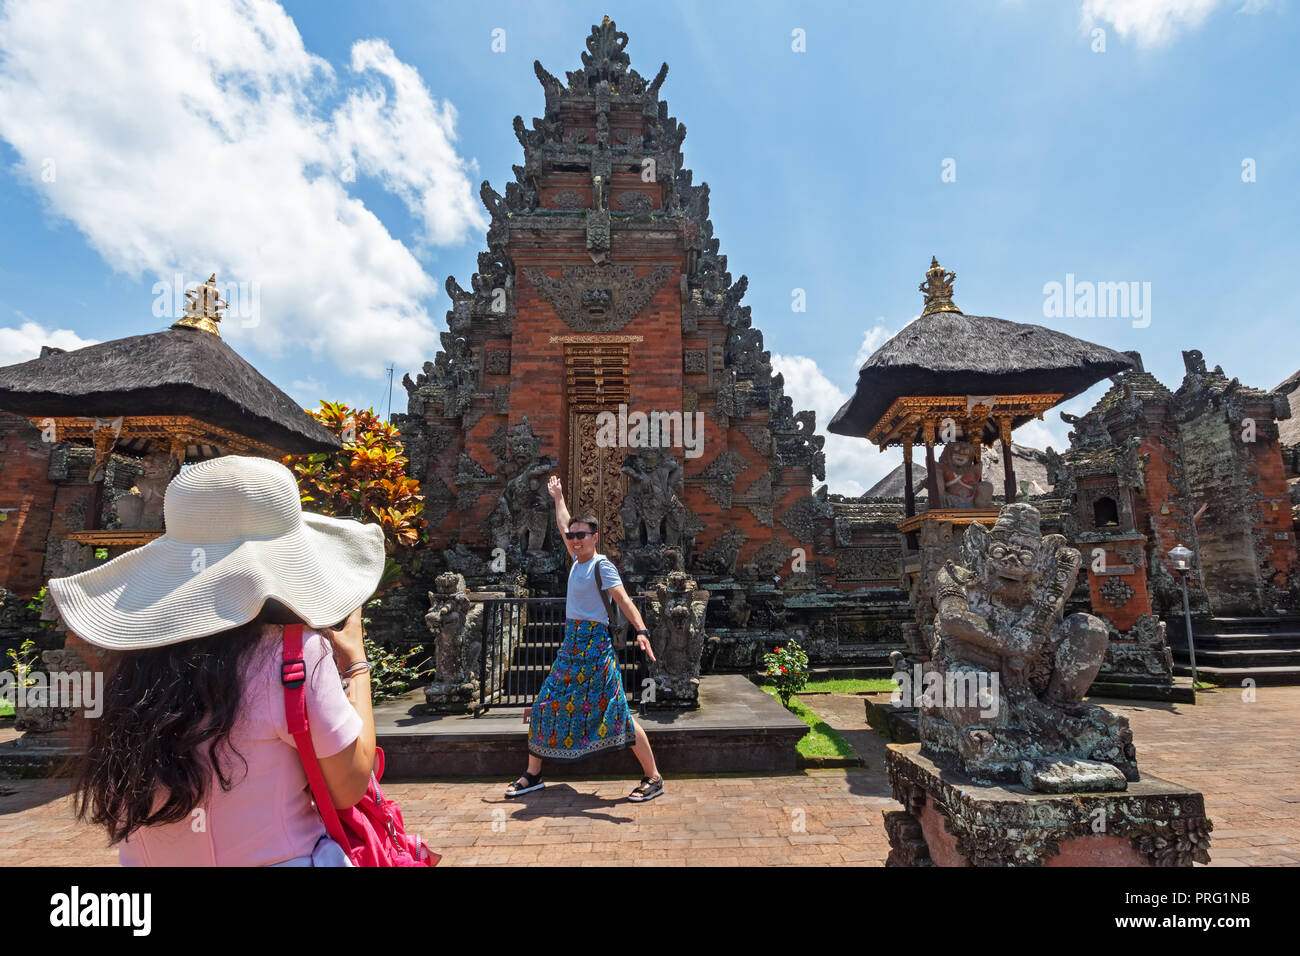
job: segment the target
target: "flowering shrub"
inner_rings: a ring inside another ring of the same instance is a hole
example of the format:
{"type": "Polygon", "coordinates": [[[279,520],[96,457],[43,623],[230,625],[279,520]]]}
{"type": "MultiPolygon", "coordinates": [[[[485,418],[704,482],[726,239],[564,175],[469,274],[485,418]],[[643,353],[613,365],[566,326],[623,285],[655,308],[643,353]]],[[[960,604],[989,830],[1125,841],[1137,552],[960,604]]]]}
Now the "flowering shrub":
{"type": "Polygon", "coordinates": [[[767,675],[771,680],[783,705],[788,709],[790,698],[804,688],[808,681],[808,655],[796,641],[790,640],[785,647],[778,647],[773,651],[764,655],[764,663],[767,675]]]}

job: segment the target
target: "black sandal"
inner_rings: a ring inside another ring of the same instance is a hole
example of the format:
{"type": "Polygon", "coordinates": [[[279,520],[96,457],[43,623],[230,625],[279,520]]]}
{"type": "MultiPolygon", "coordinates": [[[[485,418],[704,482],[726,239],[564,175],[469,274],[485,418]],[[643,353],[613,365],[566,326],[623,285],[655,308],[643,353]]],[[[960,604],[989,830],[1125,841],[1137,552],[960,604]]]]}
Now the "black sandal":
{"type": "Polygon", "coordinates": [[[653,780],[649,777],[643,777],[641,782],[629,795],[628,799],[632,802],[645,802],[653,799],[663,794],[664,790],[662,775],[658,775],[653,780]]]}
{"type": "Polygon", "coordinates": [[[541,774],[534,775],[525,771],[521,776],[526,782],[528,786],[520,787],[518,779],[510,784],[509,784],[505,792],[505,797],[510,798],[515,797],[544,788],[545,784],[542,781],[541,774]]]}

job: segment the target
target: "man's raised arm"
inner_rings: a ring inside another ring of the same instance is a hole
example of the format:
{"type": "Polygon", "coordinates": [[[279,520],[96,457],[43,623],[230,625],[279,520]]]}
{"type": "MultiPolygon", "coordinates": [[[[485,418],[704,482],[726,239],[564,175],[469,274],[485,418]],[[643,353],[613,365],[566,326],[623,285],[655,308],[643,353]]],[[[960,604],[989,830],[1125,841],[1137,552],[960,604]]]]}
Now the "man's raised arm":
{"type": "Polygon", "coordinates": [[[562,542],[564,533],[568,530],[571,516],[564,499],[560,477],[554,475],[549,478],[547,489],[555,504],[556,525],[561,535],[562,542]]]}

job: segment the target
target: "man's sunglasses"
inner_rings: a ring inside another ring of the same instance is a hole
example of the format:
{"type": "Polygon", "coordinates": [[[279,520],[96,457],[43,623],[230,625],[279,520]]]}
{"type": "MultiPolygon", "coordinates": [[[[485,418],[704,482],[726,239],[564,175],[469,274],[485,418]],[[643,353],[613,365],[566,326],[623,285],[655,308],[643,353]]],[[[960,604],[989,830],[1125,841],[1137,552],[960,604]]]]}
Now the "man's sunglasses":
{"type": "Polygon", "coordinates": [[[578,531],[574,532],[570,531],[563,534],[567,540],[584,540],[587,536],[596,534],[595,532],[585,531],[578,531]]]}

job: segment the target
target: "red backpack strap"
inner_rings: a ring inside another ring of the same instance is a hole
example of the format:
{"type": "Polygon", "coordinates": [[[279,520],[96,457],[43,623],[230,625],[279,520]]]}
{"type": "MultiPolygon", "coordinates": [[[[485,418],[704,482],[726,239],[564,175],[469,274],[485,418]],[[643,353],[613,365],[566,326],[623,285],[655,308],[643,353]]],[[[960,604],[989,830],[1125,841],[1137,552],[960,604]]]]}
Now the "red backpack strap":
{"type": "Polygon", "coordinates": [[[346,853],[349,845],[320,768],[309,730],[305,691],[306,671],[303,656],[302,625],[289,625],[284,628],[282,646],[282,661],[281,678],[284,691],[285,714],[289,732],[293,737],[317,807],[328,834],[346,853]]]}

